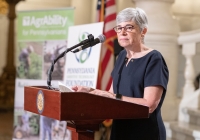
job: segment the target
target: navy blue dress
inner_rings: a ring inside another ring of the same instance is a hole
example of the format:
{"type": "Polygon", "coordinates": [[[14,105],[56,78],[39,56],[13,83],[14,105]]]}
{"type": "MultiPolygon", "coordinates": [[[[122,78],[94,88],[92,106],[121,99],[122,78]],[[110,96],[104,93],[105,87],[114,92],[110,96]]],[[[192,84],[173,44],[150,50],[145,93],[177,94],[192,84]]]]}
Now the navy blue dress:
{"type": "Polygon", "coordinates": [[[117,120],[113,120],[113,122],[110,139],[113,140],[166,140],[166,133],[164,125],[162,120],[161,113],[161,108],[166,92],[168,80],[168,69],[165,61],[159,51],[154,50],[150,52],[141,58],[131,59],[126,67],[126,65],[123,61],[127,61],[126,54],[127,56],[126,50],[121,51],[115,64],[115,66],[111,74],[113,79],[113,87],[114,93],[118,92],[123,95],[129,97],[139,98],[143,98],[144,92],[144,88],[150,86],[154,86],[158,85],[163,87],[163,93],[159,104],[155,110],[150,115],[148,119],[139,119],[117,120]]]}

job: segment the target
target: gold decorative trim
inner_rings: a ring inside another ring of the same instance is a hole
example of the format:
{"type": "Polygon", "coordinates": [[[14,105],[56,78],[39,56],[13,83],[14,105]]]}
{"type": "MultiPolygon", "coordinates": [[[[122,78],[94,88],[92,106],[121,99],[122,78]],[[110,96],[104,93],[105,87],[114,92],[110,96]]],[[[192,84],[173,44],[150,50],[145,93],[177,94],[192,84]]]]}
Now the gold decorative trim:
{"type": "Polygon", "coordinates": [[[42,113],[44,109],[44,95],[41,89],[40,91],[39,89],[36,100],[36,104],[39,114],[43,114],[42,113]]]}
{"type": "Polygon", "coordinates": [[[4,1],[6,0],[0,0],[0,14],[4,14],[3,15],[7,14],[8,10],[8,4],[4,1]]]}

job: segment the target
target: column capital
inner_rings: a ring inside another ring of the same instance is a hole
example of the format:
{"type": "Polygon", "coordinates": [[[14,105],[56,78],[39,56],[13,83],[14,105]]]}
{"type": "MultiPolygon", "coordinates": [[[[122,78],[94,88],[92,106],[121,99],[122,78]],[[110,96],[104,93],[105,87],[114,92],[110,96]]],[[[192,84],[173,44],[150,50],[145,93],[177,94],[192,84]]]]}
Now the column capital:
{"type": "Polygon", "coordinates": [[[175,0],[132,0],[133,2],[146,1],[154,1],[165,2],[174,3],[175,0]]]}
{"type": "Polygon", "coordinates": [[[9,5],[14,4],[15,6],[18,2],[22,1],[26,1],[24,0],[5,0],[9,5]]]}
{"type": "Polygon", "coordinates": [[[6,15],[5,14],[7,13],[8,9],[8,5],[4,0],[0,0],[0,14],[6,15]]]}

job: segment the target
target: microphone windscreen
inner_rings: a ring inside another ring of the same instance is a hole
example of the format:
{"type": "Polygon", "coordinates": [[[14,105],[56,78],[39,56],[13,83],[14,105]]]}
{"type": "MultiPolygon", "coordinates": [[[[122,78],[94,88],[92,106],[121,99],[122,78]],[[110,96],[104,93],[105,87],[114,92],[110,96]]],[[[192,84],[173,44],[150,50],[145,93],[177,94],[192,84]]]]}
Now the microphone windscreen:
{"type": "Polygon", "coordinates": [[[97,37],[99,39],[100,43],[103,43],[106,39],[105,35],[102,34],[97,37]]]}

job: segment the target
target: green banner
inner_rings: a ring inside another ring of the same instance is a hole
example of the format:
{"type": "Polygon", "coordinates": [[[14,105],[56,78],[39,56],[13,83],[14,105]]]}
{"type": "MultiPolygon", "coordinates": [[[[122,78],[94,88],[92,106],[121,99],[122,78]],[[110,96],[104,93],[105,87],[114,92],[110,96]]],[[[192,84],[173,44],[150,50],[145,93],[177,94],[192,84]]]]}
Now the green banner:
{"type": "MultiPolygon", "coordinates": [[[[45,10],[35,11],[24,11],[18,12],[17,19],[17,37],[16,60],[16,69],[15,100],[14,119],[13,136],[13,140],[28,140],[50,139],[55,140],[66,140],[71,139],[69,130],[66,130],[66,122],[62,122],[26,111],[24,111],[24,86],[45,85],[47,84],[48,71],[51,66],[52,62],[63,52],[67,49],[68,39],[68,30],[69,26],[73,26],[74,8],[66,8],[64,9],[45,10]]],[[[57,61],[57,62],[54,66],[54,70],[52,74],[52,84],[54,79],[54,85],[58,81],[63,81],[64,74],[65,68],[65,63],[66,59],[63,57],[57,61]]]]}
{"type": "Polygon", "coordinates": [[[66,39],[67,37],[68,31],[68,27],[73,25],[74,9],[70,8],[72,9],[49,10],[43,11],[39,11],[19,12],[18,15],[18,21],[17,26],[18,32],[17,38],[18,36],[18,41],[30,41],[49,40],[66,39]]]}

